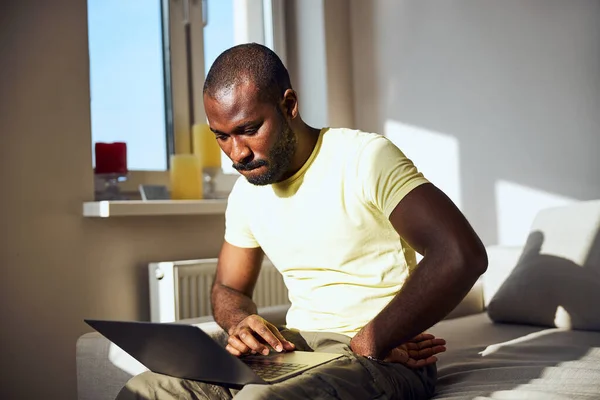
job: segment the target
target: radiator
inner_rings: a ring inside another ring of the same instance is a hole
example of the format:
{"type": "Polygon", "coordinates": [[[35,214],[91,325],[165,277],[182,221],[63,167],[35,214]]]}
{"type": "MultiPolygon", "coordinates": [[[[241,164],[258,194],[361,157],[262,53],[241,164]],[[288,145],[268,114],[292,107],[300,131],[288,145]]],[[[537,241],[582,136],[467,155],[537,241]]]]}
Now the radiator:
{"type": "MultiPolygon", "coordinates": [[[[211,316],[210,290],[216,270],[217,258],[193,260],[160,262],[149,263],[149,275],[150,313],[152,322],[173,322],[181,319],[211,316]]],[[[281,275],[269,260],[265,258],[254,292],[253,298],[258,308],[278,305],[289,304],[288,293],[281,275]]]]}

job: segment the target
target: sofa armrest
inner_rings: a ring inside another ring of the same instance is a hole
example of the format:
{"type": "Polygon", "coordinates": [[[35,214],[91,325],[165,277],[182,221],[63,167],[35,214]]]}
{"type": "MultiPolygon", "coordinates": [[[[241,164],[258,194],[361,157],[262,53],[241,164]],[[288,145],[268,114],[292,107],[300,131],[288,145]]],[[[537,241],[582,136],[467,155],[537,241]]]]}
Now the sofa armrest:
{"type": "MultiPolygon", "coordinates": [[[[147,370],[142,364],[97,332],[91,332],[83,335],[77,340],[76,349],[78,400],[112,400],[130,378],[147,370]]],[[[259,309],[259,314],[272,323],[278,326],[285,324],[286,315],[289,305],[278,305],[280,306],[267,307],[259,309]]],[[[175,323],[194,325],[211,335],[216,335],[223,330],[215,323],[212,317],[205,317],[180,320],[175,323]]]]}

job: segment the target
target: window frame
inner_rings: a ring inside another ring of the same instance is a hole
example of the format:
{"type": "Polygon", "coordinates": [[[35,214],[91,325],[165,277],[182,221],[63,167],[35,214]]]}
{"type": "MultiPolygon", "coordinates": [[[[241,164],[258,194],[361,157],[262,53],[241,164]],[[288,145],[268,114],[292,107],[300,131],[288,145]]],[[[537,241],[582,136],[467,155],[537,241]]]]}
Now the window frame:
{"type": "MultiPolygon", "coordinates": [[[[192,136],[191,132],[192,114],[195,123],[206,120],[202,94],[205,76],[204,55],[204,27],[206,23],[203,13],[207,6],[206,0],[162,0],[163,48],[166,116],[167,170],[130,170],[127,179],[119,184],[123,192],[137,192],[140,184],[169,185],[169,159],[171,154],[183,154],[190,153],[192,149],[192,136]],[[163,29],[168,23],[168,30],[163,29]],[[191,39],[186,42],[186,36],[191,39]]],[[[246,31],[236,35],[236,41],[247,42],[254,41],[265,44],[277,53],[285,64],[286,60],[285,35],[285,0],[234,0],[234,11],[246,18],[245,22],[246,31]],[[260,17],[262,24],[255,23],[260,17]]]]}

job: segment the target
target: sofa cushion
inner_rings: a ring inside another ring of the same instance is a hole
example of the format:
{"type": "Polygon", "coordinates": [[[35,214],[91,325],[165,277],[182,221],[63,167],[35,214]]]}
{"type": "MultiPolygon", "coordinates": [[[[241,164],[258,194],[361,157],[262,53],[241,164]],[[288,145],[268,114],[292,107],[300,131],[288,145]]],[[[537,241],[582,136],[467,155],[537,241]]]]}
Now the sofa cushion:
{"type": "Polygon", "coordinates": [[[434,399],[447,400],[498,399],[528,399],[532,400],[567,399],[598,399],[600,391],[600,332],[572,330],[525,325],[493,323],[484,312],[476,315],[450,320],[443,320],[428,331],[447,340],[447,351],[439,355],[438,368],[438,382],[434,399]]]}
{"type": "Polygon", "coordinates": [[[483,282],[480,278],[474,285],[466,296],[462,300],[457,307],[456,307],[443,319],[450,319],[459,318],[468,315],[476,314],[480,313],[484,311],[483,296],[483,282]]]}
{"type": "Polygon", "coordinates": [[[535,218],[528,238],[517,264],[488,304],[487,312],[493,321],[552,327],[588,330],[600,330],[600,265],[600,201],[588,201],[562,207],[543,210],[535,218]]]}
{"type": "Polygon", "coordinates": [[[493,246],[486,246],[486,250],[488,257],[488,267],[486,271],[481,277],[483,294],[484,308],[487,308],[490,302],[505,280],[510,276],[520,257],[523,250],[523,246],[513,246],[495,245],[493,246]]]}
{"type": "Polygon", "coordinates": [[[77,341],[76,348],[77,388],[78,400],[103,400],[114,399],[122,388],[131,377],[144,370],[135,359],[127,359],[128,355],[97,332],[83,334],[77,341]],[[118,364],[127,363],[126,367],[118,364]]]}

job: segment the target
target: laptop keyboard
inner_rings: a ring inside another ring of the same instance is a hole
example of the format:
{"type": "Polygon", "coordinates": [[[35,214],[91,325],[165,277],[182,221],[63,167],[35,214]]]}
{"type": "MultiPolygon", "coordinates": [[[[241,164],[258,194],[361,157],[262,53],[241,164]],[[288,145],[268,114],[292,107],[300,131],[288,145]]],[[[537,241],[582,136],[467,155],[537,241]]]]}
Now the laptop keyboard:
{"type": "Polygon", "coordinates": [[[307,366],[308,365],[302,364],[276,362],[266,359],[247,359],[243,360],[258,376],[265,380],[270,380],[275,379],[283,375],[294,372],[307,366]]]}

